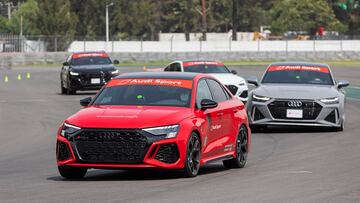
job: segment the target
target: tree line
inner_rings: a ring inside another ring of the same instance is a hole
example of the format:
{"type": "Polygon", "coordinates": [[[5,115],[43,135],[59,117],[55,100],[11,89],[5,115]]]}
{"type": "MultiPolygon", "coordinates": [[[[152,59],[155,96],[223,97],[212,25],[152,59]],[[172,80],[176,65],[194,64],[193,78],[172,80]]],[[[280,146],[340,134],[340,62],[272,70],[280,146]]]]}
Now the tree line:
{"type": "Polygon", "coordinates": [[[13,12],[10,22],[6,16],[0,16],[0,33],[8,33],[28,35],[62,36],[69,40],[75,39],[100,40],[105,40],[105,7],[113,2],[113,6],[109,7],[110,35],[110,40],[158,40],[158,33],[176,32],[185,34],[188,40],[190,32],[228,32],[232,30],[248,32],[258,32],[261,26],[269,26],[273,35],[283,35],[286,31],[303,32],[313,36],[320,25],[329,31],[335,31],[344,35],[360,35],[360,0],[138,0],[134,1],[122,0],[11,0],[12,4],[19,5],[13,12]]]}

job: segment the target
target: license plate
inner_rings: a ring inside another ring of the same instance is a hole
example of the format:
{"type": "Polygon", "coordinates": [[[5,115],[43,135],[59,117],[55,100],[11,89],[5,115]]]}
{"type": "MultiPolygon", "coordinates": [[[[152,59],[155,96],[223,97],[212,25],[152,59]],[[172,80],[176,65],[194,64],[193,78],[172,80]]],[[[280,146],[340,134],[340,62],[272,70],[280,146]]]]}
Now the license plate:
{"type": "Polygon", "coordinates": [[[303,118],[303,110],[293,109],[287,109],[286,116],[288,118],[303,118]]]}
{"type": "Polygon", "coordinates": [[[92,78],[91,80],[91,84],[100,84],[100,78],[92,78]]]}

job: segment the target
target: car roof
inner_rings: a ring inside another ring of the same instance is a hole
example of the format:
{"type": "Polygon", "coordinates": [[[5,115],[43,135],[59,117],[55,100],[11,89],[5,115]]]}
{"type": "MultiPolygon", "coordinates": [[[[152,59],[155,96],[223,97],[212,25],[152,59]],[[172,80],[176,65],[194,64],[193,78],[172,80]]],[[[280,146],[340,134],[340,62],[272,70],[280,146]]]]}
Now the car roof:
{"type": "Polygon", "coordinates": [[[86,51],[84,52],[74,52],[71,54],[85,54],[98,53],[107,53],[104,51],[86,51]]]}
{"type": "Polygon", "coordinates": [[[329,68],[329,65],[321,63],[309,62],[273,62],[275,63],[271,63],[270,66],[282,66],[286,65],[291,66],[316,66],[325,67],[329,68]]]}
{"type": "Polygon", "coordinates": [[[199,73],[181,72],[136,72],[134,73],[128,73],[122,74],[116,77],[115,79],[119,79],[136,78],[155,78],[177,79],[192,80],[197,76],[204,75],[199,73]]]}

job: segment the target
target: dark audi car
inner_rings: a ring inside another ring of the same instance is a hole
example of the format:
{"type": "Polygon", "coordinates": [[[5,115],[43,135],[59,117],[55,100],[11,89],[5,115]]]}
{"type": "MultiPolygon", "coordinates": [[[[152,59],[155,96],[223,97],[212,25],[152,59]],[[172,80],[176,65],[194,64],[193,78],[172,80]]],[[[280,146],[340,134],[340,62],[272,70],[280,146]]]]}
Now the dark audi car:
{"type": "Polygon", "coordinates": [[[114,65],[119,63],[119,61],[115,59],[113,63],[106,52],[85,52],[81,53],[75,53],[69,56],[67,60],[63,64],[61,71],[60,77],[61,85],[61,94],[76,94],[76,90],[98,90],[105,84],[114,77],[118,75],[118,71],[114,65]]]}

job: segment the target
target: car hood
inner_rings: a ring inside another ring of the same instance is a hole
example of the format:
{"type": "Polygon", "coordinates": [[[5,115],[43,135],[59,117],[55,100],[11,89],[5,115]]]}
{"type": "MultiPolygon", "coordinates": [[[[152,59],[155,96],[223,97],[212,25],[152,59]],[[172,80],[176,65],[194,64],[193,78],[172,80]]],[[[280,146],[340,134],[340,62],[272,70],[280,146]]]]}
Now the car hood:
{"type": "Polygon", "coordinates": [[[272,98],[285,99],[312,99],[310,100],[318,99],[329,98],[338,96],[338,92],[336,88],[332,86],[316,85],[304,85],[280,84],[262,84],[262,85],[253,91],[253,93],[257,95],[264,96],[272,98]]]}
{"type": "Polygon", "coordinates": [[[72,71],[79,72],[91,72],[108,71],[112,71],[116,69],[114,65],[112,64],[108,64],[104,65],[87,65],[75,66],[71,66],[72,71]]]}
{"type": "Polygon", "coordinates": [[[183,107],[176,107],[132,106],[91,106],[83,109],[67,119],[65,122],[83,128],[143,128],[161,126],[171,125],[176,124],[188,117],[192,115],[191,109],[183,107]]]}
{"type": "Polygon", "coordinates": [[[231,73],[211,73],[213,74],[209,74],[212,76],[221,82],[221,83],[226,84],[237,84],[237,85],[243,82],[245,82],[244,78],[241,77],[237,75],[235,75],[231,73]]]}

